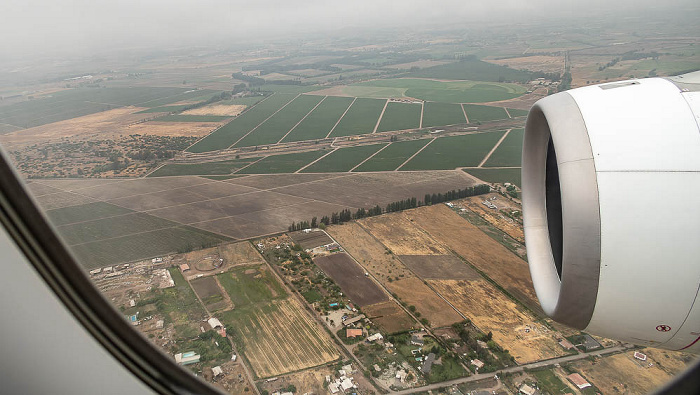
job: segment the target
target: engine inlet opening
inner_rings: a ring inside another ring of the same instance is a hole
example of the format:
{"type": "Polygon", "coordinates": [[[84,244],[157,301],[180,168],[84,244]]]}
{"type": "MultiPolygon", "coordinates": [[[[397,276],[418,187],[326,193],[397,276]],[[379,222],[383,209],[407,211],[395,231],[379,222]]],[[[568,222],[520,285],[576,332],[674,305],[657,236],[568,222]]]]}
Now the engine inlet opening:
{"type": "Polygon", "coordinates": [[[548,146],[546,160],[545,199],[549,238],[554,261],[558,275],[561,281],[562,270],[563,248],[563,236],[561,192],[557,162],[555,148],[550,135],[548,146]]]}

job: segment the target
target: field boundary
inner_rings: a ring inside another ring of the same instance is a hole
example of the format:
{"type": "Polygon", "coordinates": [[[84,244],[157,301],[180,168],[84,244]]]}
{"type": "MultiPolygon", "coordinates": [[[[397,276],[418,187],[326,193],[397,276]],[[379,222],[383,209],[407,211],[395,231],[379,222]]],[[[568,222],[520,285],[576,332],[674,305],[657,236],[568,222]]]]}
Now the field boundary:
{"type": "Polygon", "coordinates": [[[383,147],[371,155],[355,166],[348,171],[348,172],[352,172],[357,168],[382,151],[394,143],[389,142],[391,143],[387,144],[383,147]]]}
{"type": "Polygon", "coordinates": [[[332,133],[344,117],[355,102],[357,99],[357,97],[355,97],[350,104],[343,113],[340,117],[335,124],[328,133],[325,138],[329,138],[332,133]]]}
{"type": "Polygon", "coordinates": [[[419,129],[423,127],[423,119],[424,115],[425,101],[424,101],[422,102],[421,103],[421,111],[419,125],[419,129]]]}
{"type": "Polygon", "coordinates": [[[479,164],[476,168],[482,168],[482,167],[496,150],[509,134],[510,133],[512,129],[507,129],[507,130],[494,146],[487,154],[479,164]]]}
{"type": "Polygon", "coordinates": [[[376,133],[384,114],[386,109],[389,102],[389,101],[390,100],[386,99],[383,109],[372,132],[372,133],[376,133]]]}
{"type": "Polygon", "coordinates": [[[503,108],[508,116],[508,117],[512,119],[512,117],[507,108],[505,107],[503,107],[503,108]]]}
{"type": "Polygon", "coordinates": [[[311,162],[294,172],[293,174],[295,174],[299,173],[303,170],[309,167],[315,163],[319,161],[329,155],[341,148],[334,148],[334,149],[327,153],[323,155],[317,159],[311,162]]]}
{"type": "MultiPolygon", "coordinates": [[[[227,147],[228,150],[237,144],[254,131],[264,123],[271,118],[276,114],[283,109],[301,95],[302,94],[299,94],[289,101],[287,103],[261,122],[231,145],[227,147]]],[[[275,94],[271,95],[270,96],[270,97],[274,95],[275,94]]]]}
{"type": "Polygon", "coordinates": [[[313,112],[328,96],[324,96],[311,110],[284,135],[276,144],[280,144],[287,136],[313,112]]]}
{"type": "Polygon", "coordinates": [[[464,107],[464,103],[460,103],[460,106],[464,115],[466,122],[467,123],[469,123],[470,122],[468,117],[466,113],[466,111],[464,107]]]}
{"type": "Polygon", "coordinates": [[[416,156],[429,145],[434,142],[437,138],[438,137],[435,137],[432,139],[421,148],[417,151],[410,157],[394,170],[395,171],[397,171],[402,167],[416,156]]]}

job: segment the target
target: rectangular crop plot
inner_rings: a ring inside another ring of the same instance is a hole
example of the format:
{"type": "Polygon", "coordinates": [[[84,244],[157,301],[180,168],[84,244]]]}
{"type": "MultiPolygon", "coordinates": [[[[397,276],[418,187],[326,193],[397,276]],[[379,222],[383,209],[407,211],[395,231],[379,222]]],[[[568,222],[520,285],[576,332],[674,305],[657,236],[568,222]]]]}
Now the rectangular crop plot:
{"type": "Polygon", "coordinates": [[[423,123],[423,127],[427,127],[449,125],[458,124],[467,122],[461,107],[459,104],[431,102],[425,102],[424,106],[423,123]]]}
{"type": "Polygon", "coordinates": [[[65,242],[69,245],[79,244],[106,239],[124,236],[132,233],[153,231],[159,229],[172,227],[177,225],[177,223],[143,213],[133,213],[109,218],[98,219],[58,226],[57,230],[65,242]]]}
{"type": "Polygon", "coordinates": [[[507,108],[509,109],[507,109],[511,117],[523,116],[527,116],[529,112],[530,111],[526,110],[507,108]]]}
{"type": "Polygon", "coordinates": [[[160,122],[221,122],[232,117],[228,116],[202,115],[168,115],[155,119],[160,122]]]}
{"type": "Polygon", "coordinates": [[[210,311],[220,310],[227,307],[227,303],[217,282],[215,277],[211,276],[207,276],[189,281],[195,292],[210,311]]]}
{"type": "Polygon", "coordinates": [[[319,149],[319,151],[312,151],[297,153],[277,155],[271,155],[238,172],[240,174],[260,174],[283,173],[293,173],[309,163],[319,158],[327,152],[319,149]]]}
{"type": "Polygon", "coordinates": [[[339,149],[305,169],[301,172],[310,173],[343,172],[347,172],[383,147],[386,144],[372,144],[374,145],[359,146],[339,149]]]}
{"type": "Polygon", "coordinates": [[[480,121],[484,122],[494,120],[507,119],[508,116],[504,108],[470,104],[462,104],[466,113],[470,123],[480,121]]]}
{"type": "Polygon", "coordinates": [[[234,145],[238,147],[252,146],[277,143],[322,100],[322,96],[306,95],[300,95],[277,113],[240,141],[234,145]]]}
{"type": "Polygon", "coordinates": [[[389,102],[383,115],[377,130],[379,132],[386,131],[412,129],[418,128],[420,125],[421,109],[421,104],[411,103],[407,103],[389,102]]]}
{"type": "Polygon", "coordinates": [[[415,140],[396,142],[391,143],[387,148],[378,153],[360,166],[353,171],[355,172],[386,171],[393,171],[403,163],[416,152],[430,141],[430,139],[415,140]]]}
{"type": "Polygon", "coordinates": [[[412,329],[418,326],[414,319],[400,307],[396,301],[390,300],[385,302],[363,307],[362,311],[375,323],[381,327],[386,333],[393,333],[400,332],[412,329]]]}
{"type": "Polygon", "coordinates": [[[218,280],[229,295],[230,299],[234,304],[235,308],[241,308],[253,306],[261,302],[266,302],[275,299],[280,299],[285,298],[287,294],[282,286],[276,279],[272,273],[263,266],[251,267],[250,266],[233,270],[217,275],[218,280]]]}
{"type": "Polygon", "coordinates": [[[196,153],[212,151],[227,148],[235,143],[242,137],[256,127],[281,108],[292,100],[296,96],[292,94],[283,94],[279,93],[271,96],[260,102],[240,115],[224,126],[218,129],[206,137],[187,149],[187,151],[196,153]]]}
{"type": "Polygon", "coordinates": [[[328,96],[282,141],[298,141],[320,139],[325,138],[343,114],[351,104],[353,99],[348,97],[338,97],[328,96]]]}
{"type": "Polygon", "coordinates": [[[160,168],[147,176],[149,177],[177,176],[186,175],[227,175],[235,172],[253,162],[254,162],[260,158],[246,158],[246,159],[211,162],[192,164],[169,164],[160,168]]]}
{"type": "Polygon", "coordinates": [[[94,202],[86,204],[61,208],[45,211],[50,221],[54,226],[58,226],[70,224],[78,222],[93,220],[132,213],[134,211],[104,202],[94,202]]]}
{"type": "Polygon", "coordinates": [[[498,141],[504,132],[503,131],[444,137],[436,139],[409,162],[404,165],[398,170],[428,170],[451,169],[459,167],[466,167],[477,166],[498,141]]]}
{"type": "Polygon", "coordinates": [[[521,166],[522,160],[522,153],[524,129],[516,129],[510,131],[508,135],[493,153],[484,165],[486,167],[517,167],[521,166]]]}
{"type": "Polygon", "coordinates": [[[478,169],[465,169],[464,171],[484,181],[492,183],[503,183],[508,182],[521,187],[521,168],[503,169],[498,169],[480,168],[478,169]]]}
{"type": "Polygon", "coordinates": [[[481,278],[479,274],[457,257],[453,255],[403,255],[399,256],[400,260],[418,276],[425,279],[476,279],[481,278]]]}
{"type": "Polygon", "coordinates": [[[288,234],[294,241],[296,243],[301,245],[305,249],[312,249],[321,246],[333,243],[333,241],[325,232],[321,231],[311,231],[307,233],[302,231],[294,232],[288,234]]]}
{"type": "Polygon", "coordinates": [[[331,137],[354,135],[372,133],[387,100],[378,99],[358,98],[352,105],[333,131],[331,137]]]}
{"type": "Polygon", "coordinates": [[[360,306],[366,306],[388,300],[387,295],[369,278],[364,275],[364,270],[348,255],[344,253],[330,255],[314,258],[314,263],[319,266],[322,270],[338,284],[346,295],[356,304],[360,306]]]}

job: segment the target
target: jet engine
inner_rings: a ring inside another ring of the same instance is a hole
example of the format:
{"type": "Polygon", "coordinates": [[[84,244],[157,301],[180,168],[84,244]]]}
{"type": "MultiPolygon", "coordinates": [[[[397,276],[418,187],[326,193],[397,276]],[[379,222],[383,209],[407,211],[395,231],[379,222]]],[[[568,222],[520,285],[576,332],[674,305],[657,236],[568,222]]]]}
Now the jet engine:
{"type": "Polygon", "coordinates": [[[598,335],[642,345],[700,353],[700,167],[700,71],[678,77],[621,81],[574,89],[549,96],[538,101],[528,115],[524,138],[522,172],[522,197],[525,235],[530,269],[538,298],[545,312],[556,321],[598,335]]]}

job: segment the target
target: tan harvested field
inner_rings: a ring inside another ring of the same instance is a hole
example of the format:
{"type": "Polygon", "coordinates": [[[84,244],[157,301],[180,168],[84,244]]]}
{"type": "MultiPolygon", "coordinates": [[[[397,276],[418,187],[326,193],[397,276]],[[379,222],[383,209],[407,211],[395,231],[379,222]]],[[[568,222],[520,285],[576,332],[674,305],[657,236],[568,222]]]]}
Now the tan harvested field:
{"type": "Polygon", "coordinates": [[[408,305],[412,305],[416,306],[417,311],[421,313],[421,317],[426,318],[432,327],[440,327],[449,325],[464,320],[454,309],[421,280],[415,277],[412,277],[385,284],[390,291],[395,294],[404,302],[408,305]]]}
{"type": "Polygon", "coordinates": [[[491,102],[481,103],[485,105],[498,106],[524,110],[529,110],[536,101],[548,95],[548,87],[538,87],[533,89],[532,93],[527,93],[518,97],[511,99],[491,102]]]}
{"type": "Polygon", "coordinates": [[[527,263],[464,219],[445,205],[437,205],[415,210],[410,210],[403,213],[416,225],[469,262],[497,283],[512,295],[531,309],[541,315],[541,310],[534,290],[527,263]]]}
{"type": "Polygon", "coordinates": [[[420,229],[413,225],[409,219],[404,213],[392,213],[384,215],[360,220],[359,223],[373,235],[393,253],[397,255],[442,255],[449,254],[449,251],[420,229]]]}
{"type": "Polygon", "coordinates": [[[538,71],[563,73],[564,69],[564,56],[554,56],[538,55],[536,56],[528,56],[516,58],[511,58],[495,60],[491,60],[485,59],[486,62],[502,65],[506,65],[511,68],[518,69],[523,69],[533,71],[538,71]]]}
{"type": "Polygon", "coordinates": [[[224,123],[218,122],[166,122],[151,121],[132,125],[126,128],[121,132],[124,134],[140,134],[147,135],[170,136],[202,136],[206,135],[224,123]]]}
{"type": "Polygon", "coordinates": [[[388,333],[394,333],[412,329],[418,327],[418,325],[408,313],[404,310],[393,300],[386,301],[363,307],[362,310],[370,320],[381,327],[385,331],[388,333]]]}
{"type": "Polygon", "coordinates": [[[219,246],[218,249],[220,255],[224,260],[224,264],[228,265],[229,264],[233,266],[260,263],[264,263],[263,259],[255,248],[247,241],[245,242],[232,243],[219,246]]]}
{"type": "Polygon", "coordinates": [[[465,315],[484,333],[492,332],[494,341],[509,351],[518,364],[522,364],[555,357],[566,354],[563,348],[558,345],[555,334],[545,326],[535,322],[536,318],[527,312],[488,282],[482,279],[473,281],[457,280],[428,280],[428,283],[465,315]]]}
{"type": "Polygon", "coordinates": [[[228,105],[217,104],[188,110],[182,113],[184,115],[203,115],[226,116],[237,116],[246,109],[247,105],[228,105]]]}
{"type": "Polygon", "coordinates": [[[261,378],[270,377],[327,363],[336,360],[339,355],[331,339],[302,309],[296,299],[288,298],[269,306],[258,309],[248,314],[247,320],[239,322],[236,329],[243,337],[245,345],[245,354],[257,376],[261,378]]]}
{"type": "Polygon", "coordinates": [[[583,360],[571,364],[581,375],[592,383],[604,394],[641,394],[650,393],[667,382],[676,374],[683,370],[685,365],[682,361],[684,357],[682,353],[665,352],[673,355],[666,358],[660,353],[655,352],[650,349],[639,350],[647,354],[648,358],[645,362],[634,359],[634,351],[628,351],[624,353],[591,361],[583,360]],[[648,365],[653,362],[653,366],[648,365]]]}
{"type": "Polygon", "coordinates": [[[344,253],[338,253],[330,255],[317,257],[313,259],[314,263],[318,266],[341,287],[343,291],[352,302],[362,307],[388,300],[386,293],[373,281],[369,277],[365,276],[365,271],[348,255],[344,253]]]}
{"type": "Polygon", "coordinates": [[[398,258],[417,275],[424,279],[459,279],[472,280],[479,279],[482,277],[476,271],[454,255],[403,255],[398,258]]]}
{"type": "Polygon", "coordinates": [[[476,213],[494,226],[518,241],[524,244],[524,237],[522,225],[500,213],[500,210],[512,211],[516,210],[522,212],[522,208],[517,204],[495,193],[491,193],[486,195],[467,198],[459,202],[457,206],[466,208],[476,213]],[[496,210],[490,209],[481,203],[485,200],[496,196],[496,200],[489,200],[499,208],[496,210]]]}

